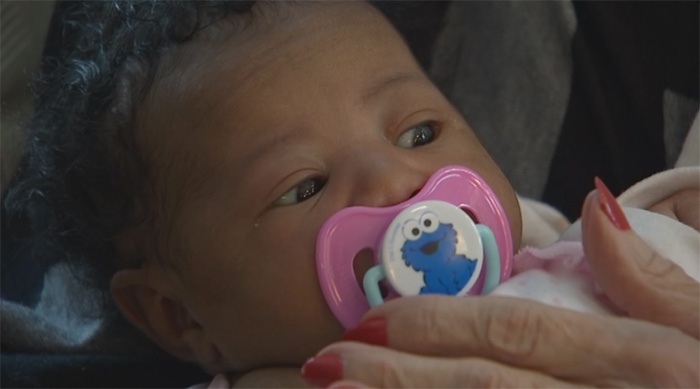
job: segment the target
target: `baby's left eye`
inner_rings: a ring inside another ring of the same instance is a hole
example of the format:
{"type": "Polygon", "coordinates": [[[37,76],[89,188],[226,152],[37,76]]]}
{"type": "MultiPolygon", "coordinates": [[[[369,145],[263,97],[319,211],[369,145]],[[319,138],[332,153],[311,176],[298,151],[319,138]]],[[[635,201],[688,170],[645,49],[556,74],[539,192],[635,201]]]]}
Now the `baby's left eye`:
{"type": "Polygon", "coordinates": [[[430,122],[424,122],[413,127],[403,132],[399,137],[396,144],[400,147],[405,148],[412,148],[430,143],[434,140],[436,133],[435,125],[430,122]]]}

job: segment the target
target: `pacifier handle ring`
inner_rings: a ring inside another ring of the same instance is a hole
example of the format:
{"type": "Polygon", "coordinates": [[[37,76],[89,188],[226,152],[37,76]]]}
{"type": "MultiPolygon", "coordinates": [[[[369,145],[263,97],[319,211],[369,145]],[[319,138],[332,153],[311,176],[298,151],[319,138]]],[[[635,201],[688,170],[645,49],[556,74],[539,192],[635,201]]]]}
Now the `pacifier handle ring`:
{"type": "Polygon", "coordinates": [[[481,238],[486,265],[484,282],[480,293],[483,295],[490,293],[500,282],[501,270],[501,260],[498,247],[492,230],[487,226],[483,224],[475,224],[481,238]]]}
{"type": "Polygon", "coordinates": [[[386,278],[386,275],[382,264],[377,264],[369,269],[365,274],[363,278],[363,288],[370,306],[372,308],[382,304],[384,301],[381,295],[379,284],[380,281],[386,278]]]}

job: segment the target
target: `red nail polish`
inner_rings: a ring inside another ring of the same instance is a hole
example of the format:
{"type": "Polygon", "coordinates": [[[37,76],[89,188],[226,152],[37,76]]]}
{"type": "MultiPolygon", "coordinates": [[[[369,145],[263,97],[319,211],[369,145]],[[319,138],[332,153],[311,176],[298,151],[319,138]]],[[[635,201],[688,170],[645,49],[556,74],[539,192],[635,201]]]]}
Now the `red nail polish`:
{"type": "Polygon", "coordinates": [[[338,356],[333,354],[325,354],[313,357],[307,360],[302,367],[301,372],[302,377],[311,385],[317,387],[325,387],[338,380],[342,379],[343,371],[342,362],[338,356]]]}
{"type": "Polygon", "coordinates": [[[387,322],[385,318],[381,317],[376,317],[364,321],[355,327],[345,331],[342,337],[343,340],[357,341],[370,344],[383,346],[387,344],[387,322]]]}
{"type": "Polygon", "coordinates": [[[610,191],[600,178],[595,177],[594,182],[599,195],[598,197],[600,206],[602,210],[613,224],[617,228],[624,231],[629,230],[630,226],[628,221],[620,206],[610,191]]]}

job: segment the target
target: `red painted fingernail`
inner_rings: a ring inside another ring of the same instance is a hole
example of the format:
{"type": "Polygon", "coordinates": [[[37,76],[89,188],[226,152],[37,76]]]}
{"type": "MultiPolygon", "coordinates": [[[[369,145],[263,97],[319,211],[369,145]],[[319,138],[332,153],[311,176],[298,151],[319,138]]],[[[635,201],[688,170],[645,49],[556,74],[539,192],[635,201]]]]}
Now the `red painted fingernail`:
{"type": "Polygon", "coordinates": [[[631,229],[628,221],[620,206],[610,191],[600,178],[595,177],[594,182],[599,195],[598,197],[600,206],[603,211],[616,228],[625,231],[631,229]]]}
{"type": "Polygon", "coordinates": [[[325,387],[338,380],[342,379],[343,369],[342,362],[338,356],[333,354],[325,354],[313,357],[307,360],[302,367],[301,372],[302,377],[311,385],[317,387],[325,387]]]}
{"type": "Polygon", "coordinates": [[[381,317],[376,317],[364,321],[355,327],[345,331],[342,337],[343,340],[357,341],[370,344],[383,346],[387,344],[387,322],[385,318],[381,317]]]}

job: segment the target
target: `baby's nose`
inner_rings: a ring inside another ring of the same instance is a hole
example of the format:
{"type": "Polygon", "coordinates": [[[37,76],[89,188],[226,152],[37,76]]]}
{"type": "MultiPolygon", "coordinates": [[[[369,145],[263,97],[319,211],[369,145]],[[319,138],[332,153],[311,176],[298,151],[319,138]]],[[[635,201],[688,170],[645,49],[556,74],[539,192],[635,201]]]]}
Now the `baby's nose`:
{"type": "Polygon", "coordinates": [[[352,204],[373,207],[382,207],[394,205],[407,200],[417,194],[435,169],[425,166],[418,161],[399,158],[392,158],[388,156],[376,157],[366,156],[365,160],[358,166],[356,184],[353,189],[352,204]]]}

